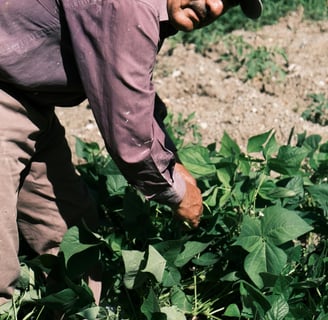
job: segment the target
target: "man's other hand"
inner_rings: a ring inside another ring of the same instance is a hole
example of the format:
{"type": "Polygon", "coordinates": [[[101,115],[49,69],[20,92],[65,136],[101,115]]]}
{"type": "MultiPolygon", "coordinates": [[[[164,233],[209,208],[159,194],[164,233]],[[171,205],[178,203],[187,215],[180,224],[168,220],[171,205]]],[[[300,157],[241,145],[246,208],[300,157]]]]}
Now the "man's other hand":
{"type": "Polygon", "coordinates": [[[185,181],[186,185],[186,191],[184,196],[182,200],[179,205],[175,209],[175,213],[177,217],[188,223],[189,226],[195,228],[198,226],[203,211],[202,198],[201,193],[198,187],[194,178],[182,164],[178,163],[175,166],[175,170],[182,176],[185,181]]]}

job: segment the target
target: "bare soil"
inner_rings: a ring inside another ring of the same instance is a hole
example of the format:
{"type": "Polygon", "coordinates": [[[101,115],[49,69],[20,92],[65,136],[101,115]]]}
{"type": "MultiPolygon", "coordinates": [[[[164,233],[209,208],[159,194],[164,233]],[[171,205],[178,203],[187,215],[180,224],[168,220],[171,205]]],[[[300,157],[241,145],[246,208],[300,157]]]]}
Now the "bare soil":
{"type": "MultiPolygon", "coordinates": [[[[221,42],[212,47],[210,51],[204,55],[196,53],[193,46],[186,47],[179,44],[173,51],[168,45],[164,46],[158,58],[157,66],[154,75],[154,81],[157,91],[167,106],[169,111],[176,114],[181,112],[185,117],[195,111],[194,120],[199,127],[204,145],[215,142],[219,145],[225,130],[237,142],[242,149],[246,147],[248,138],[274,128],[277,140],[281,143],[286,143],[293,127],[295,137],[297,133],[318,134],[326,141],[328,140],[328,128],[302,119],[301,115],[311,102],[308,95],[322,93],[327,95],[328,77],[328,21],[311,22],[304,20],[302,9],[281,19],[277,25],[267,26],[256,32],[237,30],[232,34],[243,36],[244,40],[255,47],[262,46],[269,48],[280,48],[286,51],[288,59],[287,74],[284,80],[272,78],[258,77],[246,82],[242,80],[240,74],[226,71],[226,63],[219,58],[224,49],[221,42]]],[[[104,146],[87,101],[78,107],[72,108],[58,108],[57,113],[66,128],[69,142],[74,149],[75,135],[87,141],[95,141],[104,146]]]]}

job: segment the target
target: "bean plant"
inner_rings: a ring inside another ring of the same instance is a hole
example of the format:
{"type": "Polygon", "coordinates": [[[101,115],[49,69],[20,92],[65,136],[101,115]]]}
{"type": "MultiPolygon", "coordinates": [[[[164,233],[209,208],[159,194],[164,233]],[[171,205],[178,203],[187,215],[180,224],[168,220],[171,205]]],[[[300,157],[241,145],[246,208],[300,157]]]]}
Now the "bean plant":
{"type": "Polygon", "coordinates": [[[221,62],[225,62],[225,71],[229,71],[237,74],[242,81],[246,82],[257,77],[272,82],[274,78],[278,81],[284,80],[288,70],[289,61],[285,50],[277,47],[275,48],[269,48],[262,46],[254,47],[245,41],[242,36],[227,35],[221,39],[225,49],[225,53],[219,55],[217,61],[221,62]]]}
{"type": "Polygon", "coordinates": [[[202,192],[205,210],[198,229],[191,229],[175,218],[170,208],[145,199],[141,194],[127,183],[110,157],[102,152],[97,143],[87,143],[77,139],[77,153],[84,161],[77,168],[97,201],[102,223],[97,231],[93,232],[84,224],[70,228],[62,241],[60,254],[39,256],[21,255],[21,276],[12,301],[0,308],[0,319],[50,319],[54,314],[63,314],[62,319],[107,319],[150,320],[243,319],[290,320],[311,319],[322,320],[328,318],[328,284],[327,279],[328,257],[328,142],[322,142],[319,135],[298,134],[296,143],[279,144],[273,130],[249,138],[245,153],[226,132],[218,146],[214,144],[204,146],[199,143],[182,143],[179,136],[179,158],[195,177],[202,192]],[[92,293],[85,280],[86,273],[96,263],[101,263],[103,291],[100,305],[95,305],[92,293]],[[56,283],[51,285],[44,275],[55,276],[56,283]]]}
{"type": "Polygon", "coordinates": [[[328,100],[323,93],[319,93],[317,94],[309,94],[308,96],[311,100],[310,106],[309,104],[304,112],[303,110],[302,116],[305,120],[322,125],[323,126],[327,126],[328,124],[328,100]]]}

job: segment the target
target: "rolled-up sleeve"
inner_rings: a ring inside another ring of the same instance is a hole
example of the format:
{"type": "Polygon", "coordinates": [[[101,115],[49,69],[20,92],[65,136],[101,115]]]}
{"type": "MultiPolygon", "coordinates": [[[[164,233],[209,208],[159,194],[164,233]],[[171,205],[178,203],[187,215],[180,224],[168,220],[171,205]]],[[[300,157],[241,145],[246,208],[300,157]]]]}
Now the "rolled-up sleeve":
{"type": "Polygon", "coordinates": [[[167,143],[168,139],[165,132],[154,115],[155,101],[155,92],[151,79],[156,57],[159,38],[159,20],[158,13],[155,7],[140,0],[77,1],[63,1],[66,18],[79,71],[86,94],[108,151],[130,184],[138,188],[147,198],[170,204],[176,204],[180,202],[185,192],[185,184],[183,179],[173,170],[175,162],[174,152],[167,143]]]}

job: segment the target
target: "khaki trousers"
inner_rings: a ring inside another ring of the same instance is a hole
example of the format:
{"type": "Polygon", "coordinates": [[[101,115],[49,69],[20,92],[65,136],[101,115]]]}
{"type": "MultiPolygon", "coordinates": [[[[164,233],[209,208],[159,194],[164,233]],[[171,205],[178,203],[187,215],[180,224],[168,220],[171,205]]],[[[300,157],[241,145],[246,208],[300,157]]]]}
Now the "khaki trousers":
{"type": "Polygon", "coordinates": [[[77,223],[83,217],[92,222],[97,220],[96,209],[81,179],[76,173],[71,161],[71,153],[65,138],[64,128],[60,124],[54,112],[54,108],[36,106],[21,98],[14,98],[15,94],[9,94],[0,89],[0,233],[0,304],[12,296],[16,282],[19,276],[20,268],[17,255],[19,246],[19,231],[35,252],[39,254],[49,253],[56,254],[63,236],[67,228],[77,223]]]}

